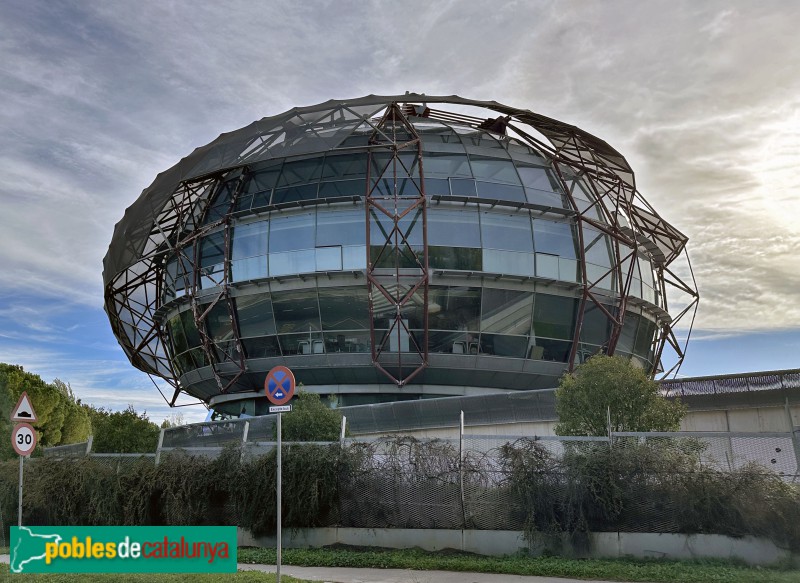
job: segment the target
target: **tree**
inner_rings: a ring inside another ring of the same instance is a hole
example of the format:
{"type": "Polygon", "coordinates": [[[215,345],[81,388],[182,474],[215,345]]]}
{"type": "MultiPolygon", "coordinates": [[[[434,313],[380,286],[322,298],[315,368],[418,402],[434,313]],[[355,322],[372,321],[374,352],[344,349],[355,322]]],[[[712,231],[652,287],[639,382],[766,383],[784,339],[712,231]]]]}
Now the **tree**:
{"type": "Polygon", "coordinates": [[[296,397],[292,402],[293,409],[291,413],[285,414],[282,419],[282,439],[289,441],[335,441],[339,439],[341,428],[341,414],[335,410],[326,407],[318,394],[303,391],[297,393],[296,397]]]}
{"type": "MultiPolygon", "coordinates": [[[[24,371],[23,366],[0,363],[0,416],[3,420],[0,424],[0,441],[10,442],[11,425],[7,422],[11,408],[15,405],[23,391],[27,391],[39,419],[34,425],[38,433],[41,445],[45,447],[84,441],[88,438],[90,427],[88,417],[80,408],[68,383],[56,379],[51,383],[46,383],[40,376],[24,371]]],[[[7,450],[4,446],[0,446],[0,457],[5,457],[7,450]]]]}
{"type": "Polygon", "coordinates": [[[88,413],[81,405],[79,400],[76,400],[74,393],[69,383],[66,383],[57,378],[52,381],[52,386],[64,396],[64,419],[62,427],[60,444],[64,444],[79,443],[87,440],[91,432],[91,424],[88,413]]]}
{"type": "Polygon", "coordinates": [[[160,426],[163,429],[182,426],[187,424],[182,413],[176,413],[171,415],[163,420],[160,426]]]}
{"type": "Polygon", "coordinates": [[[600,436],[608,434],[608,412],[610,408],[611,431],[677,431],[687,408],[678,400],[671,401],[661,396],[658,383],[649,378],[644,372],[620,357],[610,357],[599,353],[577,368],[574,373],[563,375],[556,393],[556,410],[560,419],[554,430],[559,435],[585,435],[600,436]]]}
{"type": "Polygon", "coordinates": [[[130,404],[123,412],[117,412],[88,406],[84,406],[91,420],[93,436],[92,450],[99,453],[151,453],[155,451],[158,443],[159,427],[154,423],[150,421],[146,413],[138,414],[130,404]]]}

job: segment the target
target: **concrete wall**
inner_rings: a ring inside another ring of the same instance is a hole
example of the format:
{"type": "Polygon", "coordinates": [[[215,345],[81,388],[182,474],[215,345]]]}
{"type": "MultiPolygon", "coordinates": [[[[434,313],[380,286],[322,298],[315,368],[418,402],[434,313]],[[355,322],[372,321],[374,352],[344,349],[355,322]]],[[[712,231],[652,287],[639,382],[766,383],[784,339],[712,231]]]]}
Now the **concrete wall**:
{"type": "Polygon", "coordinates": [[[790,432],[800,424],[800,406],[790,406],[791,421],[785,406],[773,406],[747,406],[711,408],[690,410],[683,420],[681,426],[681,431],[725,431],[750,433],[769,432],[790,432]]]}
{"type": "MultiPolygon", "coordinates": [[[[745,406],[690,409],[681,424],[680,431],[731,432],[760,433],[758,432],[789,432],[796,428],[800,429],[800,405],[790,407],[791,423],[784,406],[745,406]]],[[[492,425],[471,425],[466,417],[465,433],[485,435],[546,436],[554,435],[554,429],[557,419],[527,422],[503,423],[492,425]]],[[[452,427],[421,429],[401,433],[419,438],[459,439],[458,419],[454,419],[452,427]]],[[[383,433],[374,436],[387,435],[383,433]]]]}
{"type": "MultiPolygon", "coordinates": [[[[769,540],[752,537],[731,538],[726,536],[699,534],[694,535],[647,533],[590,533],[588,537],[571,539],[568,535],[544,535],[529,545],[520,531],[453,530],[441,529],[370,529],[333,527],[312,529],[284,529],[282,539],[284,548],[298,548],[321,547],[336,544],[366,547],[401,548],[420,548],[430,551],[453,549],[484,555],[502,556],[521,552],[539,556],[546,552],[568,557],[593,558],[617,558],[621,557],[683,559],[717,558],[742,560],[751,565],[772,565],[778,563],[800,564],[800,556],[777,547],[769,540]]],[[[275,547],[276,537],[253,537],[247,530],[239,529],[239,546],[275,547]]]]}

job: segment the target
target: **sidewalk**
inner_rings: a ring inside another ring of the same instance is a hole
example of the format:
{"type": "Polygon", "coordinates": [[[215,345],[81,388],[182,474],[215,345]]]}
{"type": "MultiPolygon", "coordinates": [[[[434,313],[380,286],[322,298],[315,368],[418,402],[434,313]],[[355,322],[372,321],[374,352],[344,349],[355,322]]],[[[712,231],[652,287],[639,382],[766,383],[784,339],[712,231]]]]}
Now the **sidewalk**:
{"type": "MultiPolygon", "coordinates": [[[[322,567],[303,567],[283,565],[280,573],[307,580],[331,583],[588,583],[582,580],[548,577],[509,575],[484,573],[438,571],[423,571],[395,569],[345,568],[322,567]]],[[[274,573],[276,569],[275,565],[239,564],[238,569],[243,570],[251,570],[274,573]]],[[[614,582],[592,580],[592,583],[612,583],[614,582]]]]}
{"type": "MultiPolygon", "coordinates": [[[[333,583],[587,583],[583,580],[543,577],[443,571],[422,571],[394,569],[344,568],[322,567],[304,567],[283,565],[281,571],[282,575],[288,575],[306,580],[333,583]]],[[[256,571],[275,573],[276,565],[247,564],[239,563],[238,569],[244,571],[256,571]]],[[[8,564],[10,560],[9,555],[0,555],[0,563],[8,564]]],[[[612,583],[614,582],[592,580],[592,583],[612,583]]]]}

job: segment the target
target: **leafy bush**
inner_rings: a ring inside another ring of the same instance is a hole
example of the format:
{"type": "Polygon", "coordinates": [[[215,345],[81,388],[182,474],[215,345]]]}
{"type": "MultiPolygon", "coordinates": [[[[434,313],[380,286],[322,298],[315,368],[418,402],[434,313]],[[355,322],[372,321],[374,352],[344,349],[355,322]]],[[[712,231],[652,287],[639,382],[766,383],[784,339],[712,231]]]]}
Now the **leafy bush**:
{"type": "Polygon", "coordinates": [[[800,549],[800,487],[782,481],[779,476],[754,464],[733,471],[723,472],[701,464],[702,445],[694,438],[622,442],[612,448],[606,443],[566,442],[563,456],[552,455],[538,441],[523,439],[505,445],[500,451],[503,467],[523,514],[524,531],[530,540],[549,532],[585,533],[599,531],[710,533],[734,536],[752,535],[768,537],[784,548],[800,549]]]}
{"type": "MultiPolygon", "coordinates": [[[[445,441],[397,437],[368,442],[357,442],[340,449],[338,443],[327,446],[310,444],[286,446],[283,452],[283,525],[292,528],[338,525],[354,527],[523,529],[529,539],[551,534],[570,533],[574,542],[587,539],[588,531],[715,533],[733,536],[752,535],[767,537],[786,549],[800,550],[800,488],[756,465],[722,473],[702,463],[703,445],[696,439],[617,440],[612,448],[605,442],[566,441],[556,442],[523,438],[486,453],[470,452],[462,457],[456,445],[445,441]]],[[[157,467],[151,458],[103,457],[34,459],[26,468],[25,519],[26,524],[106,525],[239,525],[260,536],[275,533],[276,450],[260,454],[233,446],[214,459],[176,451],[163,457],[157,467]]],[[[6,524],[15,523],[17,496],[17,461],[0,463],[0,510],[6,524]]]]}
{"type": "Polygon", "coordinates": [[[328,408],[322,401],[318,394],[300,390],[292,402],[292,413],[282,416],[282,438],[287,441],[338,441],[340,437],[342,416],[338,411],[328,408]]]}
{"type": "Polygon", "coordinates": [[[659,385],[639,369],[623,358],[597,354],[575,369],[574,373],[567,373],[561,379],[555,394],[559,422],[554,429],[557,435],[582,435],[601,436],[608,435],[609,425],[613,432],[677,431],[687,408],[678,400],[668,400],[661,395],[659,385]]]}

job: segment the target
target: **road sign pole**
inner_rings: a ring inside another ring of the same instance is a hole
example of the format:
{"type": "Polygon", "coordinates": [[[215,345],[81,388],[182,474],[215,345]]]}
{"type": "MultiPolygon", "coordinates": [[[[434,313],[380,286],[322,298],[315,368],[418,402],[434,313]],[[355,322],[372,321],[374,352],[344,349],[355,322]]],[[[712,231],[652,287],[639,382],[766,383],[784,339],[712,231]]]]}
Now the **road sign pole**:
{"type": "Polygon", "coordinates": [[[23,470],[24,456],[19,456],[19,489],[18,512],[18,526],[21,527],[22,525],[22,508],[23,486],[23,470]]]}
{"type": "Polygon", "coordinates": [[[282,414],[291,410],[291,405],[288,404],[291,400],[295,390],[295,378],[291,370],[284,366],[275,366],[269,372],[265,380],[265,389],[267,398],[275,406],[269,408],[270,413],[277,413],[277,452],[276,456],[277,468],[276,501],[277,507],[276,516],[277,520],[276,537],[276,575],[277,583],[281,581],[282,541],[282,414]]]}
{"type": "Polygon", "coordinates": [[[282,528],[282,426],[281,422],[282,418],[282,413],[278,411],[277,416],[277,508],[277,528],[276,532],[277,542],[277,568],[276,572],[277,578],[277,583],[281,582],[282,528]]]}

